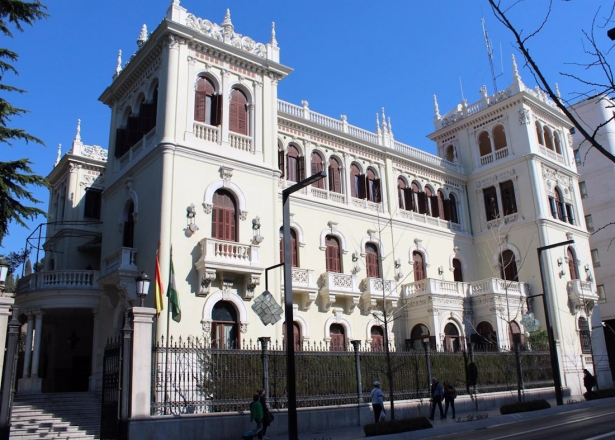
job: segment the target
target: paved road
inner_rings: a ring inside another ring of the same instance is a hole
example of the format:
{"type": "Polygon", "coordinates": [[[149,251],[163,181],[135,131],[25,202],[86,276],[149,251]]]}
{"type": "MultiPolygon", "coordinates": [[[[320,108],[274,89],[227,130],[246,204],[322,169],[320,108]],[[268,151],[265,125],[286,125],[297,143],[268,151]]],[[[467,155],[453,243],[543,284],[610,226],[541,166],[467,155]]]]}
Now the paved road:
{"type": "Polygon", "coordinates": [[[449,435],[433,436],[441,440],[479,440],[483,439],[496,440],[539,440],[549,439],[564,440],[602,440],[615,439],[615,407],[607,406],[608,407],[585,408],[558,414],[554,414],[529,420],[523,419],[523,415],[517,415],[518,420],[479,429],[449,435]]]}

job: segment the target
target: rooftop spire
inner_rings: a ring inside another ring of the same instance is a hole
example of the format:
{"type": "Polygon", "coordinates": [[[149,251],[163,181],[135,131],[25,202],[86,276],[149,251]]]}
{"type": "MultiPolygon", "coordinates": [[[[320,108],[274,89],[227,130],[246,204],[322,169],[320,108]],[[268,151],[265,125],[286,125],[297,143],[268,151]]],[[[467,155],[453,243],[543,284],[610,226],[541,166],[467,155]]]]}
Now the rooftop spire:
{"type": "Polygon", "coordinates": [[[270,43],[273,47],[277,47],[278,46],[276,38],[275,26],[275,22],[272,22],[271,40],[270,43]]]}
{"type": "Polygon", "coordinates": [[[113,75],[113,79],[117,78],[121,72],[122,71],[121,62],[122,64],[121,54],[122,56],[122,52],[120,49],[118,52],[117,64],[114,76],[113,75]]]}
{"type": "Polygon", "coordinates": [[[79,118],[78,121],[77,126],[76,133],[74,141],[75,143],[80,142],[81,142],[80,129],[80,125],[81,121],[79,118]]]}
{"type": "Polygon", "coordinates": [[[521,80],[521,78],[519,74],[518,69],[516,62],[516,60],[514,54],[512,54],[512,60],[513,78],[515,80],[521,80]]]}
{"type": "Polygon", "coordinates": [[[391,118],[389,116],[388,119],[388,124],[389,134],[390,134],[392,138],[393,137],[392,126],[391,122],[391,118]]]}
{"type": "Polygon", "coordinates": [[[139,48],[143,46],[143,45],[147,40],[148,36],[146,24],[143,24],[140,34],[137,40],[137,44],[139,48]]]}
{"type": "Polygon", "coordinates": [[[382,107],[382,128],[384,132],[388,132],[386,120],[385,111],[384,107],[382,107]]]}
{"type": "Polygon", "coordinates": [[[61,144],[58,144],[58,147],[56,160],[54,164],[54,167],[57,166],[61,159],[61,144]]]}
{"type": "Polygon", "coordinates": [[[439,112],[439,106],[437,101],[437,97],[434,93],[433,97],[434,103],[434,114],[435,118],[440,119],[441,116],[439,112]]]}
{"type": "Polygon", "coordinates": [[[379,118],[379,114],[377,112],[376,114],[376,119],[377,133],[380,134],[381,130],[379,118]]]}
{"type": "Polygon", "coordinates": [[[555,89],[557,98],[561,100],[561,94],[559,88],[558,83],[555,83],[555,89]]]}
{"type": "Polygon", "coordinates": [[[230,10],[231,9],[227,9],[226,12],[224,20],[221,26],[223,28],[224,40],[225,43],[230,43],[231,40],[233,35],[233,31],[234,27],[231,21],[230,10]]]}

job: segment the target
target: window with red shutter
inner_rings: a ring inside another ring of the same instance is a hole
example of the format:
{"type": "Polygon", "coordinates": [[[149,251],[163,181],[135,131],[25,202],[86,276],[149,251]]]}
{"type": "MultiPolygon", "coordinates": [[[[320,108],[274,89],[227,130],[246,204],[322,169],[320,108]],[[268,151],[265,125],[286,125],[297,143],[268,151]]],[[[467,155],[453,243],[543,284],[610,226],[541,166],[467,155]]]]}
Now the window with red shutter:
{"type": "Polygon", "coordinates": [[[299,153],[298,149],[294,146],[290,145],[287,151],[287,163],[286,178],[288,181],[299,182],[299,169],[298,171],[299,163],[299,153]]]}
{"type": "Polygon", "coordinates": [[[438,216],[439,218],[444,220],[445,219],[444,200],[444,196],[442,192],[443,191],[437,191],[437,202],[438,216]]]}
{"type": "Polygon", "coordinates": [[[517,212],[517,208],[514,187],[513,180],[502,182],[500,184],[500,190],[502,201],[502,207],[504,212],[504,216],[512,214],[517,212]]]}
{"type": "Polygon", "coordinates": [[[208,78],[200,77],[197,80],[195,94],[195,99],[194,120],[196,121],[205,123],[214,126],[212,118],[214,106],[212,105],[215,92],[215,88],[212,82],[208,78]]]}
{"type": "Polygon", "coordinates": [[[218,239],[228,241],[238,241],[236,226],[237,212],[235,199],[230,192],[220,189],[214,193],[213,201],[212,224],[212,237],[218,239]]]}
{"type": "MultiPolygon", "coordinates": [[[[291,228],[291,245],[292,263],[292,267],[299,267],[298,262],[298,256],[297,241],[296,234],[295,230],[291,228]]],[[[280,227],[280,262],[283,263],[284,261],[284,252],[283,231],[280,227]]]]}
{"type": "MultiPolygon", "coordinates": [[[[323,164],[322,157],[316,152],[312,152],[311,157],[311,175],[321,172],[323,169],[323,164]]],[[[311,185],[317,188],[324,189],[324,185],[325,183],[324,179],[320,179],[315,182],[311,185]]]]}
{"type": "Polygon", "coordinates": [[[425,279],[424,266],[423,257],[421,253],[417,251],[414,251],[413,254],[414,277],[414,281],[419,281],[423,279],[425,279]]]}
{"type": "Polygon", "coordinates": [[[489,221],[497,219],[499,216],[499,209],[497,193],[496,188],[493,186],[483,189],[484,202],[486,215],[486,220],[489,221]]]}
{"type": "Polygon", "coordinates": [[[427,196],[425,192],[418,192],[417,196],[418,202],[418,212],[421,214],[427,214],[428,208],[428,200],[427,196]]]}
{"type": "Polygon", "coordinates": [[[420,188],[417,183],[413,182],[412,182],[411,186],[412,196],[412,203],[411,210],[415,212],[419,212],[419,202],[420,188]]]}
{"type": "Polygon", "coordinates": [[[398,178],[397,185],[398,201],[398,205],[399,209],[404,210],[409,208],[406,208],[404,189],[405,190],[406,189],[406,185],[404,180],[402,178],[398,178]]]}
{"type": "Polygon", "coordinates": [[[369,167],[366,174],[366,190],[367,188],[366,197],[367,199],[373,202],[377,202],[376,187],[375,183],[376,179],[376,175],[374,171],[369,167]]]}
{"type": "Polygon", "coordinates": [[[570,279],[573,280],[580,279],[578,272],[576,263],[576,259],[570,247],[568,248],[567,249],[567,257],[570,276],[570,279]]]}
{"type": "Polygon", "coordinates": [[[500,264],[501,278],[510,281],[519,282],[516,262],[514,254],[511,250],[506,250],[501,253],[499,262],[500,264]]]}
{"type": "Polygon", "coordinates": [[[378,249],[376,245],[372,243],[367,243],[365,248],[366,252],[366,265],[367,277],[379,278],[380,277],[378,261],[378,249]]]}
{"type": "Polygon", "coordinates": [[[372,351],[383,351],[384,343],[384,332],[382,327],[378,326],[374,326],[371,328],[370,335],[372,340],[371,347],[372,351]]]}
{"type": "Polygon", "coordinates": [[[360,169],[356,164],[352,164],[350,168],[351,197],[357,198],[361,198],[360,195],[359,183],[360,169]]]}
{"type": "Polygon", "coordinates": [[[240,89],[232,89],[231,94],[231,100],[229,108],[229,130],[244,135],[248,135],[248,112],[247,107],[248,101],[246,96],[240,89]]]}
{"type": "Polygon", "coordinates": [[[344,326],[340,324],[332,324],[330,328],[331,345],[330,346],[331,351],[346,351],[345,330],[344,326]]]}
{"type": "Polygon", "coordinates": [[[450,221],[457,224],[459,223],[459,220],[457,210],[457,204],[455,196],[451,193],[449,197],[450,203],[450,221]]]}
{"type": "MultiPolygon", "coordinates": [[[[298,323],[297,322],[293,322],[294,344],[294,350],[297,351],[301,351],[302,348],[301,343],[301,331],[298,323]]],[[[284,323],[282,329],[283,327],[283,336],[284,346],[285,348],[286,340],[286,323],[284,323]]]]}
{"type": "Polygon", "coordinates": [[[326,268],[327,272],[331,272],[340,273],[341,269],[340,248],[338,239],[334,236],[328,235],[325,240],[326,250],[326,268]]]}
{"type": "Polygon", "coordinates": [[[329,191],[342,194],[340,165],[336,158],[331,157],[329,163],[329,191]]]}

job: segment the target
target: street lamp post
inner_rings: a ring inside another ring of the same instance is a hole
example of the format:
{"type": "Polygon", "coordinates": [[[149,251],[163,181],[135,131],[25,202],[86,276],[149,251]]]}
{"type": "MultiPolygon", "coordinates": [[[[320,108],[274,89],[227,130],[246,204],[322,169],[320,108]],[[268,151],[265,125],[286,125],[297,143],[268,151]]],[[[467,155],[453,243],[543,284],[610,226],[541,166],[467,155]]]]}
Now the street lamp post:
{"type": "Polygon", "coordinates": [[[283,230],[284,252],[284,286],[285,308],[286,332],[287,387],[288,405],[288,435],[289,440],[298,440],[295,367],[294,350],[293,306],[292,287],[292,262],[291,243],[290,220],[290,195],[316,182],[321,179],[326,177],[326,171],[321,171],[287,188],[282,191],[283,209],[283,230]]]}
{"type": "Polygon", "coordinates": [[[136,283],[136,293],[140,300],[140,307],[144,307],[144,300],[148,293],[149,288],[151,280],[149,276],[143,271],[142,271],[140,275],[135,279],[136,283]]]}
{"type": "Polygon", "coordinates": [[[542,252],[553,248],[575,243],[573,239],[568,241],[557,243],[550,245],[537,248],[543,294],[533,296],[542,296],[545,318],[545,324],[547,328],[551,361],[557,406],[563,405],[562,385],[559,367],[559,360],[557,354],[557,349],[555,342],[553,330],[550,319],[550,311],[548,307],[547,290],[542,261],[542,252]]]}

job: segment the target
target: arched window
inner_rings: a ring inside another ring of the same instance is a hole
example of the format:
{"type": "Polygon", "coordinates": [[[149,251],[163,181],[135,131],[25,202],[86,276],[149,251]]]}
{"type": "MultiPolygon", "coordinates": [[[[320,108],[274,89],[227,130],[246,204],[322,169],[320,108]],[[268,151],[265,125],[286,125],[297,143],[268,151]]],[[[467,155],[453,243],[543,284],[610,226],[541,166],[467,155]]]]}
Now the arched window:
{"type": "Polygon", "coordinates": [[[293,145],[289,145],[287,153],[287,160],[286,179],[294,182],[298,182],[304,178],[304,157],[299,155],[299,150],[293,145]]]}
{"type": "Polygon", "coordinates": [[[331,157],[329,161],[328,180],[329,178],[329,191],[341,194],[342,193],[341,174],[340,164],[336,158],[331,157]]]}
{"type": "Polygon", "coordinates": [[[514,185],[512,179],[499,183],[502,202],[502,207],[504,216],[507,216],[517,212],[516,198],[515,194],[514,185]]]}
{"type": "MultiPolygon", "coordinates": [[[[298,262],[298,252],[297,243],[296,232],[292,227],[290,231],[291,239],[291,243],[292,263],[292,267],[299,267],[298,262]]],[[[283,263],[284,261],[284,253],[283,232],[283,228],[280,228],[280,241],[279,239],[280,245],[280,262],[283,263]]]]}
{"type": "Polygon", "coordinates": [[[567,250],[568,270],[569,268],[570,279],[573,280],[580,279],[576,263],[576,259],[572,250],[569,246],[567,250]]]}
{"type": "MultiPolygon", "coordinates": [[[[313,175],[322,171],[323,171],[323,163],[322,158],[318,152],[312,152],[311,157],[311,175],[313,175]]],[[[317,188],[324,189],[324,183],[325,183],[324,179],[320,179],[315,182],[311,185],[317,188]]]]}
{"type": "Polygon", "coordinates": [[[237,318],[237,313],[233,304],[226,301],[220,301],[214,305],[212,312],[212,332],[211,334],[213,347],[223,349],[232,349],[239,348],[239,336],[237,318]]]}
{"type": "Polygon", "coordinates": [[[493,136],[495,152],[501,149],[506,148],[507,144],[506,142],[506,138],[503,126],[498,124],[494,127],[493,132],[493,136]]]}
{"type": "Polygon", "coordinates": [[[375,171],[373,169],[369,168],[366,175],[367,196],[369,200],[375,203],[381,203],[381,194],[380,179],[377,179],[375,171]]]}
{"type": "Polygon", "coordinates": [[[450,162],[454,162],[455,158],[455,150],[454,146],[450,145],[446,148],[446,150],[445,159],[450,162]]]}
{"type": "Polygon", "coordinates": [[[339,324],[332,324],[330,327],[330,334],[331,342],[330,347],[331,351],[346,351],[345,329],[343,325],[339,324]]]}
{"type": "Polygon", "coordinates": [[[135,227],[134,218],[134,204],[131,200],[125,210],[125,215],[123,233],[123,247],[132,248],[134,247],[134,225],[135,227]]]}
{"type": "Polygon", "coordinates": [[[444,339],[444,347],[445,351],[454,352],[458,352],[461,347],[459,331],[457,327],[453,323],[449,323],[445,326],[444,331],[445,336],[444,339]]]}
{"type": "Polygon", "coordinates": [[[195,94],[195,99],[194,120],[200,122],[210,125],[220,125],[222,100],[220,95],[216,95],[214,84],[208,78],[200,77],[197,80],[195,94]]]}
{"type": "Polygon", "coordinates": [[[492,325],[486,321],[482,321],[477,325],[476,330],[476,334],[472,336],[472,341],[480,347],[484,348],[494,348],[497,343],[497,337],[496,333],[493,329],[492,325]]]}
{"type": "Polygon", "coordinates": [[[536,120],[535,125],[537,137],[539,144],[544,146],[545,145],[542,132],[542,128],[539,122],[537,121],[536,120]]]}
{"type": "Polygon", "coordinates": [[[591,354],[592,351],[591,346],[591,335],[587,319],[582,316],[578,318],[578,322],[579,334],[581,346],[581,350],[583,354],[591,354]]]}
{"type": "Polygon", "coordinates": [[[481,157],[489,155],[492,153],[491,143],[489,137],[488,131],[484,131],[479,134],[479,152],[481,157]]]}
{"type": "Polygon", "coordinates": [[[325,240],[326,250],[326,268],[327,272],[341,273],[341,268],[340,247],[338,239],[334,236],[331,235],[327,235],[325,240]]]}
{"type": "Polygon", "coordinates": [[[495,186],[491,186],[483,189],[484,205],[485,206],[486,220],[489,221],[494,220],[499,218],[499,208],[497,192],[495,186]]]}
{"type": "Polygon", "coordinates": [[[384,329],[380,326],[372,326],[370,333],[371,339],[372,339],[371,346],[372,351],[383,351],[384,345],[384,329]]]}
{"type": "Polygon", "coordinates": [[[398,203],[399,209],[403,209],[401,210],[407,209],[406,206],[406,198],[405,196],[406,184],[403,178],[398,178],[397,182],[398,196],[398,203]]]}
{"type": "Polygon", "coordinates": [[[449,197],[449,202],[448,204],[450,208],[450,213],[449,220],[454,223],[458,224],[459,222],[457,207],[456,197],[452,194],[450,194],[449,197]]]}
{"type": "Polygon", "coordinates": [[[558,218],[562,221],[567,221],[567,215],[565,207],[564,200],[560,191],[559,188],[555,188],[555,205],[557,214],[557,218],[558,218]]]}
{"type": "Polygon", "coordinates": [[[550,150],[554,150],[554,149],[551,130],[546,126],[544,126],[543,129],[544,139],[546,148],[550,150]]]}
{"type": "Polygon", "coordinates": [[[437,216],[441,219],[445,219],[444,198],[444,193],[443,195],[442,191],[438,190],[437,193],[436,199],[437,203],[437,216]]]}
{"type": "Polygon", "coordinates": [[[459,282],[463,282],[462,266],[460,260],[456,258],[452,260],[453,266],[454,272],[453,270],[454,277],[454,281],[459,282]]]}
{"type": "Polygon", "coordinates": [[[509,281],[513,281],[518,282],[518,275],[516,262],[514,253],[510,250],[506,250],[501,253],[499,261],[500,265],[500,274],[502,279],[509,281]]]}
{"type": "Polygon", "coordinates": [[[412,182],[411,186],[412,196],[412,203],[411,210],[415,212],[419,212],[419,196],[424,193],[422,193],[419,186],[416,182],[412,182]]]}
{"type": "Polygon", "coordinates": [[[413,251],[413,255],[414,277],[414,282],[419,281],[425,279],[424,263],[423,259],[423,255],[417,251],[413,251]]]}
{"type": "Polygon", "coordinates": [[[380,274],[378,260],[378,249],[376,245],[372,243],[367,243],[365,247],[366,253],[366,265],[367,277],[380,278],[380,274]]]}
{"type": "Polygon", "coordinates": [[[430,336],[430,332],[428,327],[422,324],[416,324],[411,331],[409,349],[418,350],[423,350],[425,340],[428,340],[430,345],[431,349],[435,349],[435,337],[430,336]]]}
{"type": "Polygon", "coordinates": [[[430,187],[425,187],[425,196],[426,204],[427,208],[426,213],[434,217],[438,217],[438,207],[437,196],[434,195],[430,187]]]}
{"type": "Polygon", "coordinates": [[[357,198],[362,198],[361,196],[360,179],[361,175],[359,167],[353,163],[350,168],[351,196],[357,198]]]}
{"type": "Polygon", "coordinates": [[[510,339],[512,346],[513,347],[514,347],[518,344],[523,344],[523,337],[518,323],[514,321],[511,321],[510,324],[509,328],[510,334],[510,339]]]}
{"type": "Polygon", "coordinates": [[[556,153],[561,154],[562,154],[561,142],[561,138],[558,132],[554,132],[553,135],[554,140],[555,148],[556,153]]]}
{"type": "Polygon", "coordinates": [[[143,100],[140,105],[139,114],[139,127],[140,135],[143,136],[150,132],[156,125],[157,99],[157,94],[158,90],[156,86],[153,95],[152,100],[150,101],[143,100]]]}
{"type": "MultiPolygon", "coordinates": [[[[294,350],[297,351],[301,351],[302,347],[301,340],[301,332],[299,324],[297,322],[293,322],[293,330],[294,350]]],[[[284,346],[285,348],[286,340],[286,323],[284,323],[283,326],[283,334],[284,346]]]]}
{"type": "Polygon", "coordinates": [[[240,89],[232,89],[229,110],[229,130],[236,133],[244,135],[248,135],[248,101],[246,96],[240,89]]]}
{"type": "Polygon", "coordinates": [[[237,211],[236,202],[232,194],[226,190],[220,189],[214,193],[213,200],[212,225],[212,238],[228,241],[238,241],[237,226],[236,228],[237,218],[237,211]]]}

